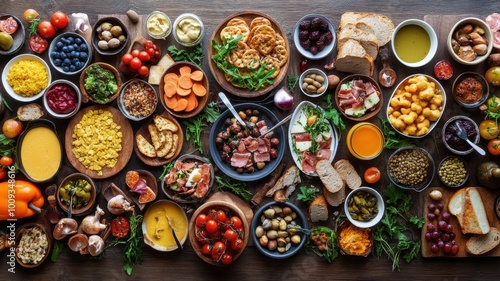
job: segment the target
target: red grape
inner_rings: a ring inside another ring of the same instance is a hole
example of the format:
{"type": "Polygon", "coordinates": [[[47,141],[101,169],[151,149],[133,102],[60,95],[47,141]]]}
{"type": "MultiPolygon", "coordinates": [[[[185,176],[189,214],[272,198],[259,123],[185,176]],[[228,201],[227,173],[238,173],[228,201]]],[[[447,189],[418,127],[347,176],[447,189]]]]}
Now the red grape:
{"type": "Polygon", "coordinates": [[[445,213],[444,211],[441,215],[441,218],[445,221],[449,221],[450,217],[451,217],[450,213],[449,213],[445,211],[445,213]]]}
{"type": "Polygon", "coordinates": [[[428,210],[431,212],[435,212],[433,211],[436,210],[436,205],[432,203],[431,202],[428,206],[428,210]]]}
{"type": "Polygon", "coordinates": [[[436,229],[435,225],[431,223],[428,223],[427,226],[427,230],[430,232],[434,232],[436,229]]]}
{"type": "Polygon", "coordinates": [[[452,251],[452,247],[451,243],[445,243],[444,248],[443,246],[443,251],[446,253],[450,253],[452,251]]]}
{"type": "Polygon", "coordinates": [[[438,244],[432,244],[430,249],[433,253],[437,253],[439,250],[438,246],[436,245],[438,244]]]}
{"type": "Polygon", "coordinates": [[[441,203],[438,203],[436,206],[437,209],[442,210],[444,207],[445,206],[441,203]]]}
{"type": "Polygon", "coordinates": [[[453,244],[451,249],[451,253],[452,255],[456,255],[457,254],[459,250],[459,246],[457,244],[453,244]]]}
{"type": "Polygon", "coordinates": [[[429,213],[428,212],[427,217],[429,220],[434,220],[436,216],[434,213],[429,213]]]}

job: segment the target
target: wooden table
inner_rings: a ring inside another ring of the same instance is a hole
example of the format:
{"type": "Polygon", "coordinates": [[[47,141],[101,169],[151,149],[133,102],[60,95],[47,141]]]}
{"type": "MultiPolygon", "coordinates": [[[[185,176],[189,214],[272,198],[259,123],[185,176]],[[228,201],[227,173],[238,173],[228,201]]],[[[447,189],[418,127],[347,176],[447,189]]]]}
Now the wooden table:
{"type": "MultiPolygon", "coordinates": [[[[389,261],[384,258],[378,259],[373,257],[361,258],[341,256],[329,264],[303,252],[286,260],[275,260],[267,258],[250,245],[235,263],[228,267],[212,267],[197,257],[189,245],[184,250],[168,253],[158,252],[143,244],[144,262],[136,267],[132,276],[127,276],[122,269],[121,251],[116,248],[108,249],[104,258],[98,261],[66,249],[57,262],[47,261],[37,269],[25,270],[17,266],[15,275],[7,272],[5,251],[0,256],[0,280],[99,280],[103,279],[154,280],[176,279],[183,280],[233,280],[237,278],[241,280],[311,280],[330,279],[381,280],[394,279],[477,280],[498,280],[498,258],[461,258],[417,259],[408,264],[402,261],[400,271],[393,272],[389,261]]],[[[69,14],[76,12],[87,13],[93,24],[100,16],[109,14],[122,15],[129,9],[133,9],[141,15],[146,15],[155,10],[165,11],[172,19],[185,12],[195,13],[204,21],[206,34],[203,44],[205,52],[210,45],[209,39],[216,26],[228,15],[245,10],[255,10],[266,13],[281,24],[291,45],[289,75],[299,75],[299,62],[303,59],[293,45],[292,33],[295,22],[307,13],[318,13],[327,16],[337,27],[342,13],[346,11],[358,11],[382,13],[390,17],[395,25],[408,18],[424,19],[435,28],[440,41],[437,55],[427,66],[415,69],[408,68],[391,59],[390,63],[398,72],[398,81],[412,73],[424,73],[432,75],[433,64],[442,59],[452,60],[444,47],[445,37],[456,20],[466,15],[475,15],[483,18],[498,8],[497,1],[403,1],[392,0],[380,1],[338,1],[318,0],[310,2],[293,0],[284,2],[259,0],[251,1],[204,1],[198,0],[174,2],[116,0],[104,1],[95,0],[79,1],[2,1],[0,13],[10,13],[22,18],[23,11],[29,8],[35,8],[45,20],[56,10],[61,10],[69,14]]],[[[437,162],[449,153],[439,141],[440,128],[449,117],[460,114],[470,115],[477,121],[481,120],[481,115],[461,110],[449,95],[445,115],[431,135],[417,142],[429,150],[437,162]]],[[[348,158],[360,173],[370,166],[384,167],[391,150],[386,150],[377,159],[370,161],[356,161],[348,151],[343,136],[335,159],[348,158]]],[[[161,168],[145,167],[134,154],[130,162],[123,171],[113,178],[96,181],[102,187],[112,181],[123,185],[124,170],[141,167],[150,170],[157,176],[161,173],[161,168]]],[[[453,62],[455,76],[465,70],[484,72],[487,66],[465,67],[453,62]]],[[[54,182],[58,183],[68,174],[75,171],[66,159],[64,165],[54,182]]],[[[415,213],[421,214],[423,200],[419,194],[410,191],[415,203],[415,213]]],[[[466,157],[472,168],[489,157],[481,158],[473,154],[466,157]]],[[[310,66],[321,67],[335,57],[333,52],[329,57],[317,62],[311,62],[310,66]]],[[[374,188],[383,189],[389,182],[386,173],[374,188]]],[[[56,121],[59,133],[63,136],[68,121],[56,121]]],[[[216,93],[221,89],[210,74],[211,93],[216,93]]],[[[174,41],[171,35],[161,46],[164,52],[174,41]]],[[[478,185],[474,170],[467,185],[478,185]]],[[[250,187],[255,191],[265,183],[265,179],[250,187]]],[[[395,88],[383,88],[384,96],[388,97],[395,88]]],[[[442,83],[446,90],[450,90],[453,79],[442,83]]],[[[295,200],[296,192],[290,200],[305,209],[305,205],[295,200]]],[[[0,58],[2,68],[12,56],[0,58]]],[[[12,108],[17,108],[20,104],[6,98],[12,108]]],[[[288,148],[283,161],[292,162],[288,148]]],[[[305,184],[320,184],[316,181],[302,178],[305,184]]],[[[299,101],[303,97],[296,87],[295,96],[299,101]]],[[[65,78],[53,71],[53,79],[65,78]]],[[[192,147],[184,146],[183,153],[192,151],[192,147]]],[[[290,113],[274,110],[281,117],[290,113]]],[[[203,68],[209,73],[206,57],[203,68]]],[[[385,116],[385,105],[378,116],[385,116]]],[[[376,74],[382,66],[378,60],[376,74]]],[[[345,77],[346,73],[330,72],[345,77]]],[[[439,183],[436,178],[432,184],[436,187],[439,183]]],[[[373,117],[372,122],[379,124],[379,120],[373,117]]],[[[346,121],[349,129],[354,122],[346,121]]],[[[134,133],[138,128],[138,124],[133,124],[134,133]]],[[[487,142],[481,141],[480,145],[485,147],[487,142]]],[[[117,63],[117,58],[107,61],[117,63]]],[[[202,136],[208,139],[208,131],[202,136]]],[[[3,116],[3,120],[9,117],[8,113],[3,116]]],[[[208,154],[208,145],[203,149],[208,154]]],[[[48,60],[46,53],[41,56],[48,60]]],[[[24,51],[29,52],[25,44],[24,51]]],[[[71,77],[75,82],[77,77],[71,77]]],[[[309,227],[314,225],[309,221],[309,227]]]]}

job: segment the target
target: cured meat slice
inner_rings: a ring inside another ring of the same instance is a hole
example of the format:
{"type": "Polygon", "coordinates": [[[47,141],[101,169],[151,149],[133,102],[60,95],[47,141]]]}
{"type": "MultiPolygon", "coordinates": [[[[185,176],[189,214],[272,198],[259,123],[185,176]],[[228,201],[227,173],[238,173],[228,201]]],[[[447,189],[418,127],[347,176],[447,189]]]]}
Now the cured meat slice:
{"type": "Polygon", "coordinates": [[[247,152],[248,153],[244,153],[234,152],[231,158],[231,166],[238,168],[241,168],[246,166],[251,156],[251,153],[247,152]]]}

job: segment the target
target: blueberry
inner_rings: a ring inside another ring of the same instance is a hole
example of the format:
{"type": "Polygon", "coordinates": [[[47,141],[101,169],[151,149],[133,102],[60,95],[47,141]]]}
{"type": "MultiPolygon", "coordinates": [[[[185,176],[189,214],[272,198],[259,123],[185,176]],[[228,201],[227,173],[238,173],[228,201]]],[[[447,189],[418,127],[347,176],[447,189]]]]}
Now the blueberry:
{"type": "Polygon", "coordinates": [[[80,47],[80,51],[86,52],[87,51],[88,51],[87,45],[86,44],[82,44],[80,47]]]}
{"type": "Polygon", "coordinates": [[[59,53],[57,51],[53,50],[50,54],[50,57],[53,59],[55,59],[59,57],[59,53]]]}
{"type": "Polygon", "coordinates": [[[64,59],[62,65],[65,66],[69,66],[71,64],[71,60],[69,58],[65,58],[67,59],[64,59]]]}
{"type": "Polygon", "coordinates": [[[70,52],[74,51],[74,46],[72,45],[68,45],[70,46],[67,46],[68,51],[70,52]]]}
{"type": "Polygon", "coordinates": [[[69,70],[70,68],[71,73],[72,72],[76,71],[76,69],[75,65],[70,65],[69,70]]]}
{"type": "Polygon", "coordinates": [[[72,64],[76,64],[74,63],[79,62],[79,59],[78,58],[74,58],[71,60],[72,64]]]}
{"type": "Polygon", "coordinates": [[[76,51],[72,50],[70,53],[69,57],[71,58],[75,58],[76,56],[76,51]]]}
{"type": "Polygon", "coordinates": [[[82,42],[81,38],[76,38],[75,41],[75,43],[79,45],[83,43],[82,42]]]}
{"type": "Polygon", "coordinates": [[[67,53],[68,51],[68,47],[66,46],[65,45],[62,49],[63,52],[67,53]]]}
{"type": "Polygon", "coordinates": [[[56,66],[60,66],[62,62],[61,59],[57,59],[59,58],[55,59],[54,58],[53,64],[56,66]]]}
{"type": "Polygon", "coordinates": [[[58,42],[60,42],[64,45],[63,46],[67,44],[67,39],[63,37],[59,39],[61,40],[58,42]]]}
{"type": "Polygon", "coordinates": [[[64,45],[63,42],[59,41],[56,43],[56,46],[57,50],[61,50],[62,49],[64,45]]]}
{"type": "Polygon", "coordinates": [[[82,69],[83,63],[79,61],[78,61],[79,62],[75,62],[74,65],[78,71],[81,67],[82,69]]]}
{"type": "Polygon", "coordinates": [[[80,58],[80,52],[79,51],[75,51],[74,54],[74,58],[80,58]]]}
{"type": "Polygon", "coordinates": [[[68,66],[63,66],[63,71],[65,72],[69,72],[70,71],[70,67],[68,66]]]}
{"type": "Polygon", "coordinates": [[[67,58],[67,54],[65,52],[61,52],[60,55],[60,59],[64,60],[65,59],[67,58]]]}
{"type": "Polygon", "coordinates": [[[71,44],[73,44],[75,40],[73,37],[69,37],[68,39],[68,43],[71,44]]]}
{"type": "Polygon", "coordinates": [[[82,61],[86,61],[88,58],[88,56],[86,52],[80,52],[80,60],[82,61]]]}

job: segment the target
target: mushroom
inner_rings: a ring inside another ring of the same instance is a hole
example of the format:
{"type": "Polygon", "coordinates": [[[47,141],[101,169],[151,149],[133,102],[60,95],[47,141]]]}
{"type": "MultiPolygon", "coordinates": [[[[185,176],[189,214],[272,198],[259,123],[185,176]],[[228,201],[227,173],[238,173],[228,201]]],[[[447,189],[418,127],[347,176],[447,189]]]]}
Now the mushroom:
{"type": "Polygon", "coordinates": [[[476,52],[473,49],[470,45],[466,45],[468,46],[461,46],[459,50],[458,55],[462,60],[467,61],[473,61],[477,56],[476,52]]]}
{"type": "Polygon", "coordinates": [[[105,247],[105,243],[103,239],[98,235],[91,235],[88,239],[88,251],[92,256],[96,256],[102,253],[105,247]]]}
{"type": "Polygon", "coordinates": [[[79,233],[74,235],[68,240],[68,245],[71,250],[75,252],[80,252],[80,254],[87,254],[89,253],[88,249],[89,241],[88,236],[82,233],[79,233]]]}
{"type": "Polygon", "coordinates": [[[67,236],[76,233],[78,228],[78,224],[75,219],[69,218],[63,218],[58,221],[53,231],[53,237],[57,240],[61,240],[67,236]]]}
{"type": "Polygon", "coordinates": [[[110,213],[117,215],[121,214],[127,211],[132,211],[134,210],[134,206],[130,204],[130,202],[125,199],[123,195],[119,194],[109,199],[107,207],[110,213]]]}
{"type": "Polygon", "coordinates": [[[83,231],[88,234],[97,234],[101,231],[105,229],[106,229],[106,225],[100,222],[100,218],[103,214],[104,216],[104,211],[98,206],[97,205],[96,211],[94,215],[90,215],[84,218],[81,225],[83,231]]]}

